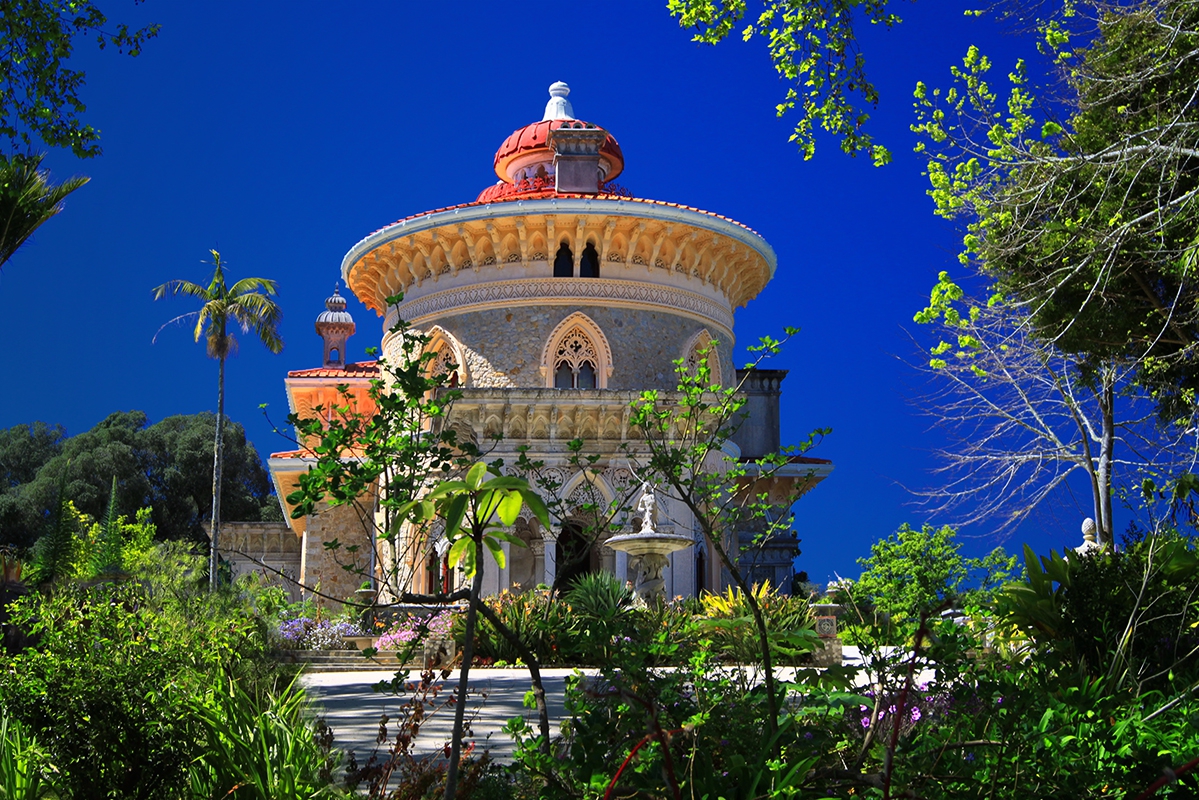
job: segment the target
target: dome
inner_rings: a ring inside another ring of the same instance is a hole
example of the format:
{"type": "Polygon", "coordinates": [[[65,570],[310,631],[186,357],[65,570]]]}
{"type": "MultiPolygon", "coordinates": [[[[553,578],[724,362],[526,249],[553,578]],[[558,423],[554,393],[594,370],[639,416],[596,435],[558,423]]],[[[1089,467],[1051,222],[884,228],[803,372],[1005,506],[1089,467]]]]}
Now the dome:
{"type": "Polygon", "coordinates": [[[339,290],[335,288],[334,294],[325,301],[326,310],[320,313],[316,320],[317,330],[319,334],[322,327],[330,325],[347,325],[353,327],[355,323],[350,313],[346,311],[347,304],[345,298],[339,295],[339,290]]]}
{"type": "MultiPolygon", "coordinates": [[[[499,179],[510,184],[515,183],[522,177],[532,181],[537,174],[532,168],[522,176],[518,174],[526,167],[531,168],[553,162],[554,153],[550,144],[550,132],[562,127],[601,130],[599,126],[574,118],[573,109],[567,97],[571,91],[566,84],[559,81],[549,87],[550,99],[546,107],[543,119],[520,128],[507,137],[495,154],[494,169],[499,179]]],[[[605,168],[604,181],[612,181],[623,171],[624,162],[621,148],[613,136],[605,130],[605,137],[600,149],[601,166],[605,168]]]]}

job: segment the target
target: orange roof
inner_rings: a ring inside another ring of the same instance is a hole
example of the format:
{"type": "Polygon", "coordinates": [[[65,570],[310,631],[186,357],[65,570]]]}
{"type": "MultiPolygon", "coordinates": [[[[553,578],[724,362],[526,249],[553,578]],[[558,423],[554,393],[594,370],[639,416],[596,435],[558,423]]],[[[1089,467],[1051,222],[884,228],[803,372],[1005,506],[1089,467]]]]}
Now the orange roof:
{"type": "Polygon", "coordinates": [[[316,455],[311,449],[299,449],[297,450],[283,451],[271,453],[269,457],[272,458],[296,458],[315,457],[316,455]]]}
{"type": "MultiPolygon", "coordinates": [[[[568,124],[572,126],[585,125],[592,127],[600,127],[572,119],[555,119],[539,121],[525,126],[512,133],[501,145],[495,156],[494,165],[497,176],[504,180],[509,180],[507,169],[509,163],[524,154],[538,150],[550,150],[548,139],[550,131],[568,124]]],[[[611,165],[607,179],[614,179],[623,169],[624,161],[620,146],[611,134],[607,133],[605,140],[599,152],[607,158],[611,165]]]]}
{"type": "Polygon", "coordinates": [[[378,377],[380,373],[377,360],[345,364],[344,368],[330,367],[323,367],[289,371],[286,376],[289,378],[344,378],[348,379],[359,378],[369,379],[378,377]]]}

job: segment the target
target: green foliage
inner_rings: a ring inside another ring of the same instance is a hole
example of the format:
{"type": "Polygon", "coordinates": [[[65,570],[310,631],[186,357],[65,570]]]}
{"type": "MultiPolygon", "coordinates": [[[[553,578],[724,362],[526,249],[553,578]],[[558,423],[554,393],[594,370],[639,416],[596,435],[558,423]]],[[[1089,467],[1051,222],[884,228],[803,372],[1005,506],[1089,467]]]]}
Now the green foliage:
{"type": "Polygon", "coordinates": [[[60,480],[57,503],[48,534],[39,539],[34,551],[34,558],[28,579],[34,584],[49,584],[63,578],[75,577],[75,563],[79,540],[78,535],[82,517],[65,494],[65,480],[60,480]]]}
{"type": "MultiPolygon", "coordinates": [[[[89,181],[87,177],[75,177],[57,185],[50,183],[48,171],[40,169],[43,155],[0,155],[0,268],[5,264],[39,227],[62,210],[64,198],[89,181]]],[[[0,136],[4,135],[3,94],[0,94],[0,136]]],[[[0,81],[2,81],[4,66],[0,66],[0,81]]],[[[11,64],[11,60],[4,60],[1,64],[11,64]]],[[[0,43],[5,38],[0,33],[0,43]]]]}
{"type": "Polygon", "coordinates": [[[44,755],[35,738],[29,736],[19,722],[3,714],[0,718],[0,797],[4,800],[40,800],[48,795],[51,789],[43,768],[44,755]]]}
{"type": "Polygon", "coordinates": [[[848,154],[867,153],[877,166],[890,162],[890,153],[863,130],[869,116],[862,106],[876,106],[880,95],[865,74],[865,58],[857,46],[855,24],[866,23],[891,27],[900,21],[897,15],[887,12],[887,0],[766,0],[742,28],[748,9],[747,0],[668,0],[668,9],[683,28],[694,31],[693,41],[714,46],[736,32],[744,42],[759,37],[765,40],[772,65],[788,86],[784,99],[776,108],[779,118],[798,110],[799,116],[789,141],[795,142],[806,160],[815,154],[815,129],[817,125],[840,140],[841,149],[848,154]]]}
{"type": "MultiPolygon", "coordinates": [[[[140,507],[153,507],[152,520],[161,538],[207,541],[202,525],[208,516],[212,499],[212,451],[216,417],[211,413],[171,416],[151,425],[142,411],[113,413],[90,430],[66,439],[60,429],[37,423],[0,431],[0,462],[12,465],[9,484],[0,486],[0,543],[27,548],[48,531],[60,481],[66,479],[66,494],[81,512],[98,519],[104,518],[110,505],[112,478],[117,478],[117,513],[132,519],[140,507]]],[[[243,426],[227,420],[225,428],[225,456],[222,474],[222,506],[232,518],[251,521],[267,518],[278,506],[268,475],[253,444],[246,440],[243,426]]]]}
{"type": "Polygon", "coordinates": [[[177,711],[189,694],[186,677],[196,658],[164,634],[155,623],[155,614],[146,605],[145,591],[137,584],[106,584],[90,589],[65,588],[48,599],[29,597],[14,608],[14,619],[42,638],[39,648],[14,657],[0,676],[0,695],[8,711],[39,739],[59,774],[58,787],[75,799],[118,797],[159,799],[183,785],[195,747],[191,720],[177,711]]]}
{"type": "Polygon", "coordinates": [[[974,46],[953,73],[953,85],[945,91],[917,85],[919,150],[928,156],[929,193],[940,216],[964,221],[962,260],[993,281],[994,291],[1026,309],[1035,333],[1091,367],[1113,360],[1133,365],[1137,381],[1154,394],[1164,419],[1190,418],[1199,379],[1191,356],[1199,331],[1194,269],[1199,220],[1191,131],[1198,111],[1191,97],[1199,75],[1199,8],[1181,0],[1119,4],[1087,0],[1065,3],[1039,21],[1040,49],[1058,68],[1058,84],[1038,93],[1030,87],[1023,61],[1010,72],[1006,91],[991,81],[992,62],[974,46]],[[1041,98],[1058,100],[1043,118],[1041,98]]]}
{"type": "Polygon", "coordinates": [[[338,797],[343,795],[331,786],[334,771],[340,762],[340,755],[331,751],[331,734],[313,729],[306,714],[305,696],[295,681],[277,690],[261,689],[253,693],[245,691],[230,676],[216,675],[210,692],[193,700],[190,710],[203,728],[204,743],[191,772],[191,795],[198,798],[246,797],[255,800],[281,800],[338,797]]]}
{"type": "Polygon", "coordinates": [[[211,595],[206,589],[205,558],[172,541],[125,561],[135,580],[107,581],[90,586],[60,585],[53,594],[30,594],[10,606],[13,622],[33,637],[34,647],[0,660],[0,707],[38,741],[39,764],[53,779],[56,791],[75,800],[106,798],[220,797],[232,787],[225,780],[234,773],[271,791],[258,797],[317,796],[291,792],[289,785],[316,787],[330,783],[324,752],[305,719],[298,687],[275,691],[279,668],[266,659],[266,621],[257,614],[260,607],[272,608],[273,598],[250,583],[211,595]],[[195,761],[202,754],[212,761],[195,761]]]}
{"type": "MultiPolygon", "coordinates": [[[[737,664],[753,664],[760,658],[760,647],[751,607],[741,588],[729,587],[722,594],[706,593],[699,598],[703,611],[702,623],[706,636],[711,638],[715,653],[721,660],[737,664]]],[[[769,641],[777,664],[799,664],[816,646],[812,611],[806,599],[782,594],[765,582],[753,587],[751,591],[766,623],[769,641]]]]}
{"type": "Polygon", "coordinates": [[[915,623],[925,616],[949,606],[978,606],[986,603],[997,588],[1010,578],[1017,562],[1015,557],[1008,557],[1001,547],[982,558],[967,558],[960,553],[961,544],[956,539],[956,533],[949,525],[936,528],[927,524],[917,531],[905,523],[897,532],[871,545],[871,557],[857,560],[865,570],[851,590],[855,601],[867,604],[898,622],[915,623]]]}
{"type": "Polygon", "coordinates": [[[0,15],[6,22],[0,34],[0,48],[7,54],[0,65],[0,136],[18,149],[29,149],[37,139],[50,146],[69,147],[78,158],[100,155],[99,131],[83,122],[79,115],[86,109],[79,93],[85,81],[84,71],[67,67],[77,36],[94,38],[101,49],[111,46],[132,56],[138,56],[146,42],[158,34],[158,25],[149,25],[133,31],[125,24],[111,25],[105,14],[91,0],[82,0],[65,4],[36,0],[4,0],[0,5],[0,15]]]}
{"type": "Polygon", "coordinates": [[[1131,687],[1134,691],[1171,691],[1171,687],[1183,687],[1199,679],[1199,600],[1193,594],[1199,578],[1199,563],[1194,540],[1173,534],[1144,538],[1118,553],[1107,547],[1080,554],[1037,556],[1026,546],[1027,579],[1004,587],[997,600],[998,623],[1020,632],[1037,657],[1049,656],[1075,666],[1080,674],[1106,680],[1112,690],[1131,687]]]}

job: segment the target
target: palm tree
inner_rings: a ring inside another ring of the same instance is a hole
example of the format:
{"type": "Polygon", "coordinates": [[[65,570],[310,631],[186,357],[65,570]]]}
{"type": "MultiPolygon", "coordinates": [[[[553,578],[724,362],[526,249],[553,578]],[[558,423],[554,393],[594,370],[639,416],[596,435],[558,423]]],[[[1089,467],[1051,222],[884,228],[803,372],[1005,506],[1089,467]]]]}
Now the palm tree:
{"type": "Polygon", "coordinates": [[[14,155],[10,157],[0,154],[0,268],[10,259],[38,227],[62,210],[62,199],[89,181],[88,177],[75,177],[55,186],[48,181],[48,172],[39,169],[44,155],[14,155]]]}
{"type": "Polygon", "coordinates": [[[270,298],[278,293],[275,281],[261,278],[244,278],[227,287],[220,252],[211,249],[215,270],[207,288],[185,280],[172,280],[154,289],[154,299],[158,300],[168,295],[184,295],[200,299],[202,306],[199,310],[175,318],[162,327],[195,316],[194,341],[205,336],[208,356],[219,360],[218,404],[214,450],[213,492],[210,555],[210,589],[215,591],[217,583],[218,547],[220,528],[220,493],[223,451],[225,360],[236,347],[236,339],[227,329],[230,324],[239,325],[244,333],[253,331],[270,352],[279,353],[284,346],[277,329],[281,319],[281,308],[270,298]]]}

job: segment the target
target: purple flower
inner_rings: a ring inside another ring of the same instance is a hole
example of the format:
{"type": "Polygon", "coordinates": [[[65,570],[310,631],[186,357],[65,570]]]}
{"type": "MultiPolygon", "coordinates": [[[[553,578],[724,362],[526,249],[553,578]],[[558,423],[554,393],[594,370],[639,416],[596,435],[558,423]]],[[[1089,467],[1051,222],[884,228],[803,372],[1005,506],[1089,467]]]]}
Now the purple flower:
{"type": "Polygon", "coordinates": [[[919,721],[922,716],[921,710],[917,707],[913,707],[911,711],[911,720],[913,723],[919,721]]]}
{"type": "Polygon", "coordinates": [[[863,728],[868,728],[870,724],[870,720],[869,717],[861,717],[861,724],[863,728]]]}

